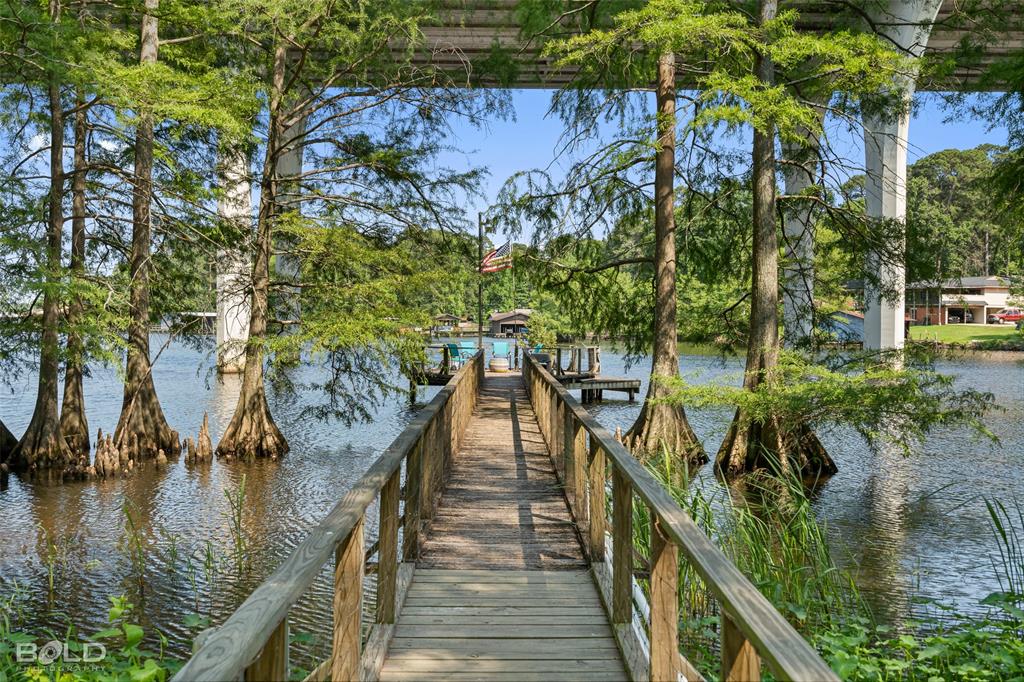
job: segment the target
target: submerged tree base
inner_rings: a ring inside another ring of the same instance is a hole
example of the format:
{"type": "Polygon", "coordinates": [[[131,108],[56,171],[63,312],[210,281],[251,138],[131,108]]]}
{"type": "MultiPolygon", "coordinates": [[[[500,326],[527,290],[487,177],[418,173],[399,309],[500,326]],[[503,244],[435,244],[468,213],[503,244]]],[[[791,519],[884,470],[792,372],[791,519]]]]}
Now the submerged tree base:
{"type": "Polygon", "coordinates": [[[61,434],[55,415],[51,423],[47,420],[34,418],[23,436],[8,454],[6,463],[11,470],[42,476],[60,478],[84,475],[87,459],[80,461],[75,457],[61,434]]]}
{"type": "Polygon", "coordinates": [[[113,443],[122,456],[137,462],[155,458],[161,450],[167,455],[178,455],[181,449],[178,433],[170,428],[166,420],[151,378],[147,377],[140,385],[138,390],[133,392],[126,390],[125,399],[119,421],[114,434],[113,443]]]}
{"type": "Polygon", "coordinates": [[[752,420],[738,409],[716,457],[716,470],[727,479],[762,470],[776,471],[781,474],[793,474],[805,479],[818,479],[831,476],[838,472],[837,466],[812,430],[804,424],[788,429],[781,429],[777,419],[760,422],[752,420]]]}
{"type": "Polygon", "coordinates": [[[17,445],[17,439],[8,429],[4,423],[0,420],[0,463],[5,463],[12,452],[17,445]]]}
{"type": "Polygon", "coordinates": [[[262,458],[276,459],[286,454],[289,449],[287,442],[271,416],[264,389],[261,385],[247,396],[244,388],[233,417],[219,443],[216,451],[218,456],[249,461],[262,458]]]}
{"type": "Polygon", "coordinates": [[[665,450],[686,462],[688,466],[698,466],[707,462],[708,458],[701,444],[690,426],[684,410],[681,406],[662,403],[652,403],[649,397],[645,402],[636,420],[624,437],[624,444],[642,459],[655,455],[659,455],[665,450]]]}

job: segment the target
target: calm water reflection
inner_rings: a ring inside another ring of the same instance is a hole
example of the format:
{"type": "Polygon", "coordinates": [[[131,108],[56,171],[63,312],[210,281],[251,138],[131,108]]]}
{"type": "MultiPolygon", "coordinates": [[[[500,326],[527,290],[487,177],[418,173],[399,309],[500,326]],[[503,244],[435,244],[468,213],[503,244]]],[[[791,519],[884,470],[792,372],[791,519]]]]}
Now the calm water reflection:
{"type": "MultiPolygon", "coordinates": [[[[316,397],[271,397],[275,415],[292,448],[282,462],[247,465],[217,461],[206,467],[188,467],[180,459],[161,471],[151,466],[126,479],[40,486],[12,478],[0,497],[0,595],[20,589],[25,627],[58,626],[64,613],[87,633],[105,626],[107,595],[125,594],[145,607],[143,625],[166,633],[176,653],[187,651],[192,634],[183,624],[186,615],[197,611],[219,622],[282,560],[411,419],[413,413],[401,399],[380,406],[375,422],[347,427],[306,417],[302,412],[316,397]],[[242,523],[253,560],[252,570],[239,572],[231,558],[232,536],[227,491],[237,491],[244,475],[246,496],[242,523]],[[141,576],[130,558],[133,535],[125,529],[127,515],[136,523],[148,562],[141,576]]],[[[989,425],[1003,440],[996,449],[956,431],[937,434],[910,460],[893,453],[870,454],[855,435],[838,430],[822,434],[841,471],[818,493],[815,503],[842,560],[854,570],[862,589],[882,618],[895,621],[908,615],[911,595],[936,598],[970,608],[996,586],[988,561],[994,550],[983,502],[985,496],[1008,500],[1021,493],[1024,464],[1024,363],[1010,359],[968,359],[940,363],[940,370],[957,374],[962,385],[992,391],[1005,411],[993,414],[989,425]]],[[[215,443],[233,411],[238,390],[237,378],[215,379],[207,354],[171,344],[154,367],[154,378],[172,428],[194,436],[206,410],[215,443]]],[[[85,384],[90,428],[113,429],[120,408],[121,388],[115,370],[99,368],[85,384]]],[[[316,635],[306,647],[324,650],[323,632],[330,621],[329,580],[326,571],[293,614],[293,629],[316,635]]],[[[742,360],[688,354],[682,361],[683,372],[694,381],[739,381],[742,360]]],[[[11,392],[0,393],[0,416],[15,434],[26,428],[33,399],[34,379],[28,377],[11,392]]],[[[732,411],[692,411],[691,422],[711,454],[717,448],[732,411]]],[[[640,404],[609,400],[593,409],[607,427],[629,427],[640,404]]],[[[646,363],[625,369],[621,356],[607,350],[602,354],[606,374],[644,375],[646,363]]],[[[316,367],[300,369],[298,380],[316,378],[316,367]]],[[[717,485],[706,466],[700,475],[706,485],[717,485]]],[[[420,389],[419,400],[428,400],[438,389],[420,389]]]]}

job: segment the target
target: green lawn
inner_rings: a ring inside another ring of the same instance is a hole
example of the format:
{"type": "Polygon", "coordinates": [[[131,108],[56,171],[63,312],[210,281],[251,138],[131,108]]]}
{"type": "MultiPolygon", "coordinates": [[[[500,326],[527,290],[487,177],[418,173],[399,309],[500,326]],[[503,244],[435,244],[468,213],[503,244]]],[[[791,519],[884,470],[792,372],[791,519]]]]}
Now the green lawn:
{"type": "Polygon", "coordinates": [[[918,341],[937,341],[941,343],[967,344],[978,341],[978,345],[1021,344],[1023,339],[1012,324],[1002,325],[950,324],[946,325],[914,326],[910,327],[910,339],[918,341]]]}

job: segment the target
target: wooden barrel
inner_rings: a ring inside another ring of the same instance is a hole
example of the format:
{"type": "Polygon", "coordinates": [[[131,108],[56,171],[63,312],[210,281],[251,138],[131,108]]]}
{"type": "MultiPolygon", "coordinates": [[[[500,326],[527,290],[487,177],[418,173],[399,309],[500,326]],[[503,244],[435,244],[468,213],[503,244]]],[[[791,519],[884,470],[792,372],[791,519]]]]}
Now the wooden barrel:
{"type": "Polygon", "coordinates": [[[510,368],[508,358],[504,357],[494,357],[489,362],[489,370],[493,372],[508,372],[510,368]]]}

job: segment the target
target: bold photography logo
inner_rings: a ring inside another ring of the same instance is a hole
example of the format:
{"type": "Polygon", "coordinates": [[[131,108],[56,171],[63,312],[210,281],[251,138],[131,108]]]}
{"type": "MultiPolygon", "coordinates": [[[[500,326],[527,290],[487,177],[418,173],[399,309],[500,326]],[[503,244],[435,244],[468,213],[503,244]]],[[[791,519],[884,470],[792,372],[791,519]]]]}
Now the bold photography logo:
{"type": "Polygon", "coordinates": [[[81,642],[77,648],[81,651],[72,650],[70,643],[52,640],[39,647],[35,642],[19,642],[16,646],[16,659],[19,663],[36,664],[46,666],[55,662],[59,659],[66,663],[98,663],[106,657],[106,647],[102,644],[94,642],[81,642]]]}

